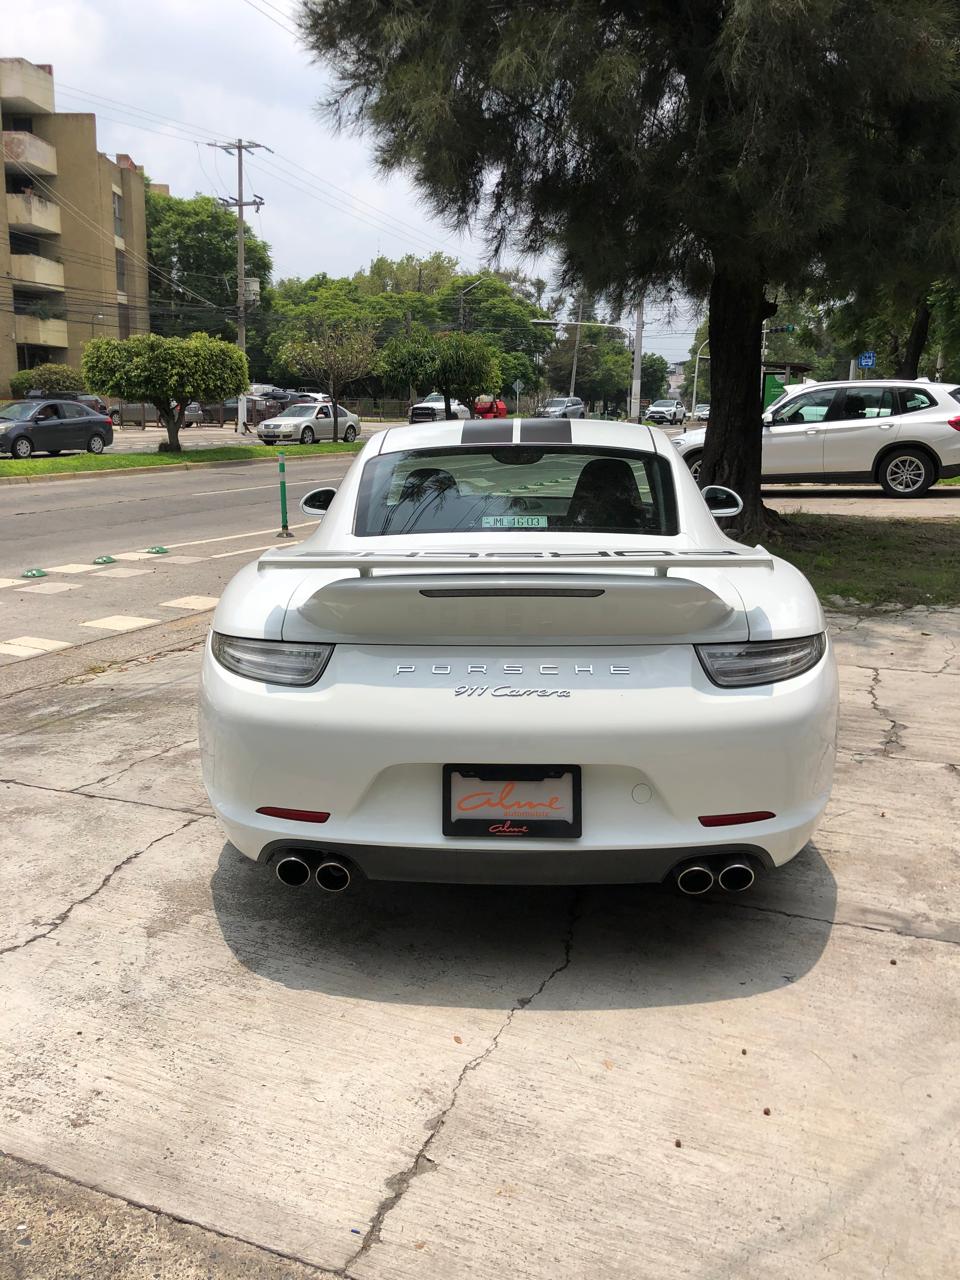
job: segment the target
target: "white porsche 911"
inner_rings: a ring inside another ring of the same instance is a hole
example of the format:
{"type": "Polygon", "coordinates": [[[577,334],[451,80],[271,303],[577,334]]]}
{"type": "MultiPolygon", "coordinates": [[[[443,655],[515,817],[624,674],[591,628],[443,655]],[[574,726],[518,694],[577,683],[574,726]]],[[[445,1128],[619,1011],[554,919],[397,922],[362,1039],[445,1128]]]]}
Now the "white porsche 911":
{"type": "Polygon", "coordinates": [[[837,675],[818,599],[801,573],[784,561],[728,539],[713,518],[740,510],[737,495],[715,486],[702,492],[667,437],[655,429],[611,422],[517,419],[387,429],[367,442],[338,489],[317,489],[301,505],[323,521],[303,545],[266,553],[235,576],[219,603],[202,669],[201,742],[204,779],[212,803],[233,845],[289,883],[342,891],[354,877],[450,882],[575,884],[674,881],[686,893],[747,889],[758,873],[786,863],[806,844],[828,799],[834,765],[837,675]]]}

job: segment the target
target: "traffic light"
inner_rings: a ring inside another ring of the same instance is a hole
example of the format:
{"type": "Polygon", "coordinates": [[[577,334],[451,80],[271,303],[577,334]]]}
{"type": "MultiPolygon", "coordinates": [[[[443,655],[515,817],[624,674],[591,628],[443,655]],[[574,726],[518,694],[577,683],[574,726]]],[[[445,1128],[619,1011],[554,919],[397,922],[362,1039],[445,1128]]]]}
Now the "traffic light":
{"type": "Polygon", "coordinates": [[[766,331],[768,334],[783,333],[794,333],[798,327],[793,324],[786,324],[780,326],[768,327],[766,331]]]}

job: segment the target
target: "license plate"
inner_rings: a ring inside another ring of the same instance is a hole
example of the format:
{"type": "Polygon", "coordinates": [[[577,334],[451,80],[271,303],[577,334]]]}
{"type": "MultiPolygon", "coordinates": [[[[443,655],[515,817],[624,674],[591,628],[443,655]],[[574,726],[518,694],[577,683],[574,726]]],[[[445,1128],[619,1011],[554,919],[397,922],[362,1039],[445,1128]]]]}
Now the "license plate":
{"type": "Polygon", "coordinates": [[[473,765],[445,765],[443,769],[443,834],[449,836],[486,836],[510,841],[528,838],[579,838],[582,832],[581,813],[581,771],[579,766],[473,765]]]}

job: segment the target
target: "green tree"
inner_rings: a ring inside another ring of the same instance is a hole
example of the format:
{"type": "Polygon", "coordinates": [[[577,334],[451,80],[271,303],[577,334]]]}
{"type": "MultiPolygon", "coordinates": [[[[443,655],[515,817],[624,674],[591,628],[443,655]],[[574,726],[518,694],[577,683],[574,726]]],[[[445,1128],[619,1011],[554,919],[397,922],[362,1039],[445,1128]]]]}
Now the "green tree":
{"type": "Polygon", "coordinates": [[[401,293],[415,292],[433,294],[453,279],[458,267],[457,259],[439,252],[422,259],[410,254],[395,261],[382,256],[375,259],[367,270],[358,272],[353,277],[353,282],[362,293],[374,295],[390,292],[401,293]]]}
{"type": "Polygon", "coordinates": [[[426,393],[433,389],[436,379],[436,342],[425,326],[417,325],[410,334],[402,334],[390,339],[380,351],[377,363],[377,371],[389,388],[405,396],[426,393]]]}
{"type": "Polygon", "coordinates": [[[709,295],[712,417],[701,471],[705,479],[734,485],[746,501],[741,529],[761,528],[760,326],[777,309],[770,293],[783,285],[799,293],[818,273],[843,297],[882,263],[891,274],[908,277],[892,258],[916,264],[935,241],[940,257],[955,263],[960,189],[960,7],[937,0],[826,0],[817,6],[726,0],[651,5],[593,0],[558,6],[551,0],[478,0],[470,9],[470,38],[462,38],[463,8],[440,0],[387,0],[368,6],[348,0],[305,0],[298,12],[306,43],[334,72],[328,108],[333,119],[372,131],[383,167],[408,171],[434,209],[458,228],[481,222],[495,250],[510,242],[526,253],[558,252],[566,280],[633,298],[648,286],[680,284],[695,296],[709,295]]]}
{"type": "Polygon", "coordinates": [[[501,378],[498,354],[493,346],[481,335],[456,332],[448,332],[437,336],[434,340],[436,354],[434,367],[437,389],[444,397],[446,419],[453,418],[451,399],[457,398],[473,412],[476,397],[501,385],[501,378]]]}
{"type": "Polygon", "coordinates": [[[56,363],[44,363],[27,370],[20,371],[10,377],[10,392],[15,397],[22,397],[32,390],[43,390],[51,393],[68,392],[81,392],[86,389],[82,372],[72,366],[56,363]]]}
{"type": "Polygon", "coordinates": [[[339,401],[346,386],[368,373],[374,365],[376,349],[372,327],[361,322],[348,322],[333,326],[321,326],[311,338],[289,341],[279,354],[283,363],[305,377],[327,387],[332,400],[334,441],[339,440],[339,401]]]}
{"type": "Polygon", "coordinates": [[[138,335],[125,339],[97,338],[86,344],[82,359],[82,372],[88,387],[97,393],[126,400],[152,403],[167,431],[169,450],[180,453],[179,436],[187,404],[191,401],[217,401],[243,392],[250,382],[246,357],[236,346],[203,333],[195,333],[186,338],[138,335]]]}
{"type": "MultiPolygon", "coordinates": [[[[234,341],[236,337],[237,274],[236,269],[237,222],[235,215],[213,198],[199,195],[187,200],[157,193],[147,188],[146,205],[151,329],[169,336],[186,336],[199,330],[234,341]]],[[[271,303],[270,280],[272,265],[269,247],[244,224],[245,274],[261,281],[261,304],[247,309],[247,348],[255,376],[266,376],[263,347],[268,328],[271,303]]]]}

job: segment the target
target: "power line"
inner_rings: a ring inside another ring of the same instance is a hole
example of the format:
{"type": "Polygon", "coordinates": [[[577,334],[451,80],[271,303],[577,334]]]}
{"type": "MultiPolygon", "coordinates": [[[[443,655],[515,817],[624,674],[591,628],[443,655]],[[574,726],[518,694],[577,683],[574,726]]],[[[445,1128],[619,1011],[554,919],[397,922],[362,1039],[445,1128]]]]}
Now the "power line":
{"type": "Polygon", "coordinates": [[[299,32],[287,24],[272,16],[252,1],[254,0],[243,0],[243,2],[267,19],[288,33],[295,36],[299,36],[299,32]]]}

